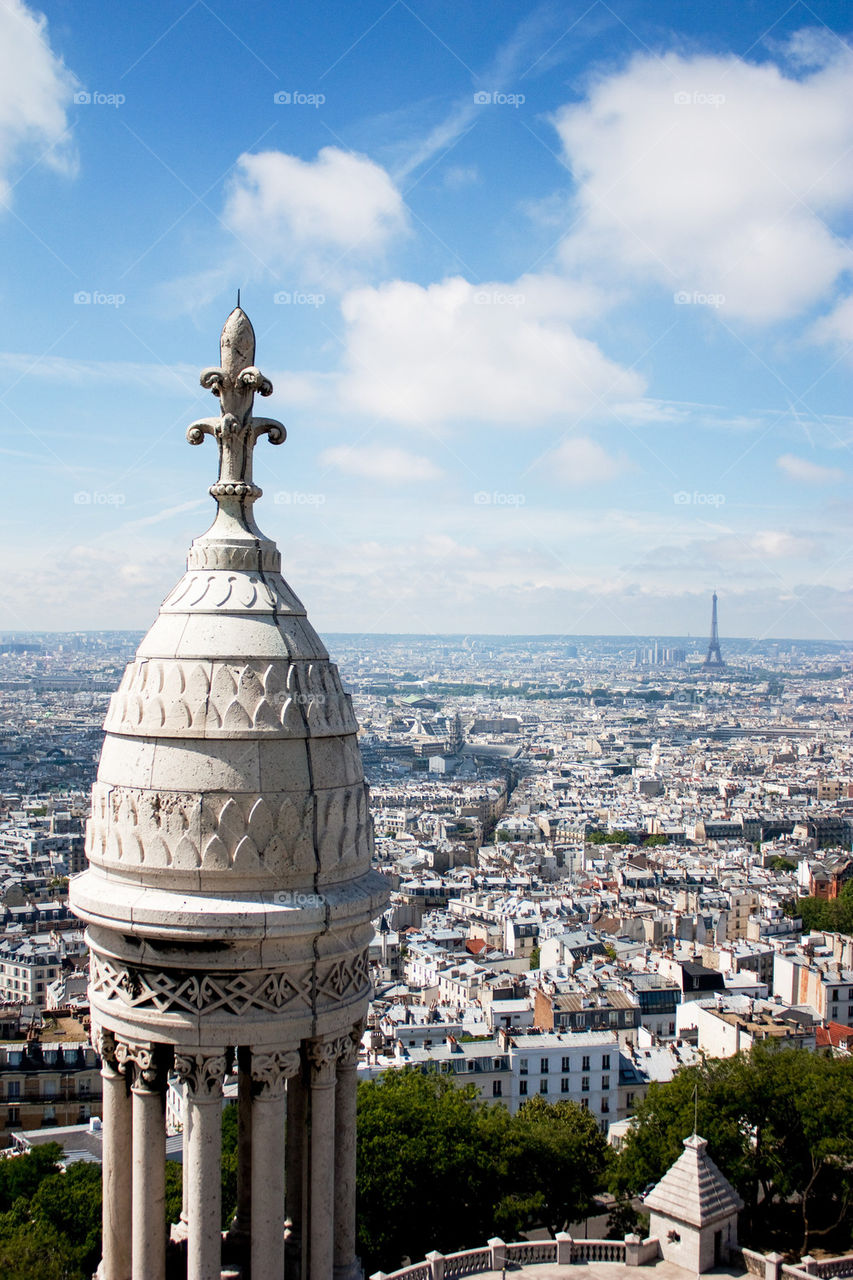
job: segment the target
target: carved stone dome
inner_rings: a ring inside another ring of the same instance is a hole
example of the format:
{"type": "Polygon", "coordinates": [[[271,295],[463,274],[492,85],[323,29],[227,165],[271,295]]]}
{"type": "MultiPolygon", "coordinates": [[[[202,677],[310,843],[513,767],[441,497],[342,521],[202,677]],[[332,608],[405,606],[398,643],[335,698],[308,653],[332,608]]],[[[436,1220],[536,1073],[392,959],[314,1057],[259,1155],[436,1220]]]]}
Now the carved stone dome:
{"type": "Polygon", "coordinates": [[[214,524],[190,547],[187,572],[167,598],[111,700],[86,840],[89,869],[71,883],[72,906],[89,925],[92,1019],[117,1035],[138,1034],[141,1026],[163,1043],[271,1044],[292,1041],[347,1028],[364,1012],[369,990],[367,954],[374,919],[388,898],[384,880],[371,869],[372,829],[351,701],[302,604],[281,576],[279,552],[254,524],[252,506],[261,493],[251,477],[252,450],[259,434],[281,444],[286,433],[279,423],[251,416],[254,393],[268,395],[273,387],[253,366],[255,334],[239,306],[222,329],[222,368],[203,371],[201,381],[221,399],[221,417],[196,422],[187,433],[193,445],[213,434],[220,449],[220,478],[209,490],[218,503],[214,524]]]}

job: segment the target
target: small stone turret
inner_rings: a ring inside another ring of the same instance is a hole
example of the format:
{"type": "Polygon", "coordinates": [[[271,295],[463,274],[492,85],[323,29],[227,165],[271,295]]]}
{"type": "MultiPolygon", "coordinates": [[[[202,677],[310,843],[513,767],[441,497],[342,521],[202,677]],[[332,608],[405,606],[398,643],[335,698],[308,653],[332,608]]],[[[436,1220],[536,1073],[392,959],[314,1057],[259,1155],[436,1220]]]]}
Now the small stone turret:
{"type": "Polygon", "coordinates": [[[729,1250],[738,1247],[737,1218],[744,1206],[742,1200],[707,1152],[707,1141],[695,1133],[684,1140],[684,1152],[645,1198],[645,1206],[650,1212],[649,1235],[659,1237],[663,1258],[697,1274],[728,1262],[729,1250]]]}
{"type": "Polygon", "coordinates": [[[209,491],[218,504],[214,523],[190,548],[186,573],[166,599],[111,701],[86,839],[89,869],[71,882],[71,907],[86,923],[91,955],[90,997],[95,1040],[104,1060],[104,1280],[157,1280],[166,1273],[162,1222],[164,1136],[162,1104],[168,1071],[174,1070],[187,1086],[184,1213],[174,1237],[186,1240],[188,1277],[197,1280],[220,1276],[218,1115],[224,1074],[240,1070],[240,1204],[225,1250],[259,1280],[283,1275],[285,1140],[287,1148],[288,1273],[319,1280],[345,1280],[357,1272],[354,1251],[354,1067],[369,996],[368,944],[387,897],[384,880],[371,869],[372,830],[351,701],[302,604],[281,576],[279,551],[254,523],[253,448],[262,433],[277,445],[286,437],[281,423],[252,416],[254,394],[269,395],[273,387],[254,365],[255,339],[249,319],[238,306],[222,328],[220,368],[203,370],[200,381],[220,399],[220,416],[192,423],[187,434],[192,445],[211,435],[219,445],[219,478],[209,491]]]}

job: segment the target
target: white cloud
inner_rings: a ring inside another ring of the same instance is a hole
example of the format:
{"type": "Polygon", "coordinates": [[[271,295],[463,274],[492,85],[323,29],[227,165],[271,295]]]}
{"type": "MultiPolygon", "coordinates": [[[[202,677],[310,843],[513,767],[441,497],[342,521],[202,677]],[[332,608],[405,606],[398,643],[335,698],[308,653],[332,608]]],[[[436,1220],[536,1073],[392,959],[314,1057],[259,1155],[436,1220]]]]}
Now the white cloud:
{"type": "Polygon", "coordinates": [[[228,192],[223,218],[227,226],[272,265],[295,262],[304,251],[342,253],[352,250],[371,256],[406,226],[405,207],[398,190],[384,168],[366,157],[329,146],[320,150],[314,161],[276,151],[240,155],[237,170],[228,192]]]}
{"type": "Polygon", "coordinates": [[[643,379],[606,358],[595,343],[579,336],[571,323],[587,311],[592,296],[589,290],[571,288],[555,278],[526,276],[513,283],[472,284],[457,276],[426,287],[402,280],[349,292],[341,302],[346,330],[346,373],[341,394],[357,409],[410,426],[465,421],[530,424],[614,406],[642,395],[643,379]]]}
{"type": "Polygon", "coordinates": [[[428,457],[392,447],[385,448],[357,445],[351,448],[346,446],[331,447],[322,452],[319,458],[320,465],[332,467],[346,474],[362,478],[381,480],[392,484],[423,480],[436,480],[444,474],[428,457]]]}
{"type": "Polygon", "coordinates": [[[71,101],[77,82],[50,47],[45,16],[32,10],[18,0],[5,0],[0,7],[0,197],[7,200],[10,189],[9,176],[24,153],[29,163],[39,159],[58,170],[68,172],[74,169],[73,152],[63,138],[67,127],[66,109],[71,101]]]}
{"type": "Polygon", "coordinates": [[[814,559],[820,554],[821,546],[817,539],[811,536],[783,530],[768,529],[745,533],[741,536],[731,535],[706,542],[703,547],[709,556],[720,561],[789,560],[814,559]]]}
{"type": "Polygon", "coordinates": [[[822,466],[792,454],[784,454],[777,459],[777,467],[790,478],[798,482],[813,485],[825,485],[838,483],[844,480],[845,476],[843,471],[839,468],[822,466]]]}
{"type": "Polygon", "coordinates": [[[853,344],[853,296],[842,299],[831,312],[817,320],[812,329],[812,336],[815,341],[829,343],[849,350],[853,344]]]}
{"type": "Polygon", "coordinates": [[[623,456],[611,455],[598,443],[587,437],[573,437],[560,444],[546,459],[546,465],[566,485],[579,488],[607,483],[630,468],[630,462],[623,456]]]}
{"type": "Polygon", "coordinates": [[[792,79],[771,63],[753,64],[732,56],[639,56],[622,71],[599,79],[584,102],[561,109],[554,121],[577,184],[578,227],[564,245],[565,260],[574,267],[592,262],[607,272],[631,270],[691,296],[723,295],[720,313],[760,322],[793,316],[826,297],[838,275],[853,264],[851,248],[833,233],[831,221],[847,207],[853,194],[853,169],[844,155],[853,145],[853,118],[847,105],[853,92],[853,58],[839,41],[831,46],[810,42],[811,61],[821,60],[813,72],[792,79]]]}

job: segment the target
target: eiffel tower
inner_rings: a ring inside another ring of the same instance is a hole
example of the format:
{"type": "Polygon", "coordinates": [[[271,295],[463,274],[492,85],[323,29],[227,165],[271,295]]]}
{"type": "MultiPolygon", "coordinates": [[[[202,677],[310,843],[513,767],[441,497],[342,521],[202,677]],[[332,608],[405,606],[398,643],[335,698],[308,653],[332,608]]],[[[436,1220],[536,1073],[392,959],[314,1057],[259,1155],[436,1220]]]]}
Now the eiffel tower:
{"type": "Polygon", "coordinates": [[[714,592],[712,599],[712,608],[711,631],[707,653],[703,666],[704,669],[716,669],[723,668],[725,664],[722,657],[719,640],[717,617],[717,596],[714,592]]]}

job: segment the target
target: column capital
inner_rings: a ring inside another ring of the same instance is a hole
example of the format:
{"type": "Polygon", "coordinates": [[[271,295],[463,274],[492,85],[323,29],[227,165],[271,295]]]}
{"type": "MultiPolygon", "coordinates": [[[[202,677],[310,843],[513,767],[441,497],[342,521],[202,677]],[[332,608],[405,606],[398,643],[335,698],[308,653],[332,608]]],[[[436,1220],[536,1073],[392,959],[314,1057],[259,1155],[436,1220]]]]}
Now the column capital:
{"type": "Polygon", "coordinates": [[[341,1047],[338,1057],[338,1066],[344,1068],[352,1067],[357,1064],[361,1047],[361,1039],[364,1029],[364,1020],[359,1020],[341,1040],[341,1047]]]}
{"type": "Polygon", "coordinates": [[[166,1071],[165,1055],[166,1046],[151,1042],[142,1043],[118,1040],[116,1044],[116,1059],[122,1070],[132,1068],[134,1072],[133,1090],[144,1089],[157,1092],[165,1083],[166,1071]]]}
{"type": "Polygon", "coordinates": [[[109,1029],[93,1024],[91,1038],[93,1047],[100,1058],[102,1066],[102,1074],[109,1076],[124,1074],[125,1064],[119,1062],[117,1054],[118,1045],[114,1033],[109,1029]]]}
{"type": "Polygon", "coordinates": [[[320,1087],[334,1083],[337,1063],[342,1054],[346,1052],[350,1043],[349,1036],[331,1036],[305,1041],[306,1056],[311,1070],[311,1085],[320,1087]]]}
{"type": "Polygon", "coordinates": [[[228,1053],[224,1048],[185,1053],[175,1052],[174,1069],[180,1080],[186,1084],[188,1093],[197,1101],[218,1099],[221,1093],[222,1083],[228,1068],[228,1053]]]}
{"type": "Polygon", "coordinates": [[[251,1071],[254,1095],[259,1098],[270,1099],[284,1097],[286,1080],[298,1074],[301,1068],[299,1050],[275,1050],[270,1052],[252,1052],[251,1061],[251,1071]]]}

